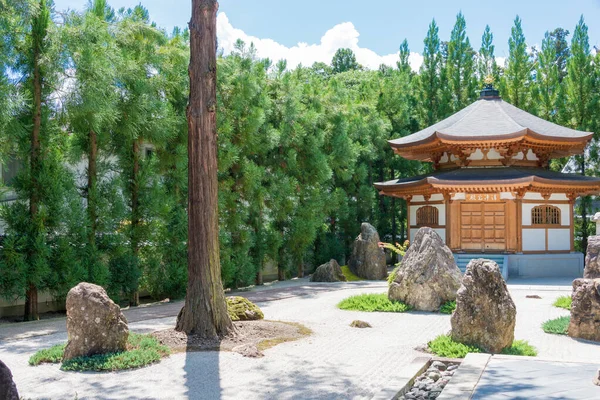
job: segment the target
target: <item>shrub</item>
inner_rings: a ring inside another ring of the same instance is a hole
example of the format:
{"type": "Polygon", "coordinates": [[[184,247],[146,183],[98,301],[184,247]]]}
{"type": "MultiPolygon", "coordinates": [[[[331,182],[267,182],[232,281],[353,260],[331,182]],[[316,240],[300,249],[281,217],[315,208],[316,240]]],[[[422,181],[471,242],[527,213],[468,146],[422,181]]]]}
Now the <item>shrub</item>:
{"type": "MultiPolygon", "coordinates": [[[[464,358],[469,353],[480,353],[484,351],[477,346],[469,345],[454,341],[449,335],[440,335],[428,343],[428,347],[431,352],[441,357],[458,358],[464,358]]],[[[503,349],[501,353],[504,354],[526,356],[536,356],[537,352],[536,348],[532,346],[526,341],[520,340],[515,340],[510,347],[503,349]]]]}
{"type": "Polygon", "coordinates": [[[454,301],[449,301],[445,303],[440,307],[440,313],[448,314],[452,314],[453,312],[456,308],[456,302],[454,301]]]}
{"type": "Polygon", "coordinates": [[[371,312],[405,312],[411,308],[407,305],[399,301],[393,301],[389,300],[386,293],[380,294],[364,294],[352,296],[343,300],[338,304],[338,308],[345,310],[349,310],[371,312]]]}
{"type": "MultiPolygon", "coordinates": [[[[122,352],[103,354],[73,358],[62,363],[61,369],[65,371],[112,371],[137,368],[156,362],[170,353],[168,347],[161,345],[157,339],[150,335],[143,335],[130,333],[128,339],[127,350],[122,352]]],[[[38,365],[44,362],[59,363],[62,359],[64,352],[65,344],[60,344],[47,349],[41,350],[35,353],[29,360],[29,365],[38,365]]]]}
{"type": "Polygon", "coordinates": [[[400,267],[400,262],[392,271],[389,275],[387,279],[388,285],[389,287],[393,283],[395,279],[397,274],[400,267]]]}
{"type": "Polygon", "coordinates": [[[546,321],[542,324],[542,328],[546,333],[566,335],[567,334],[568,326],[570,322],[570,316],[565,316],[557,318],[546,321]]]}
{"type": "Polygon", "coordinates": [[[346,280],[350,282],[353,281],[362,281],[363,279],[354,274],[346,264],[345,266],[341,266],[341,269],[343,274],[346,278],[346,280]]]}
{"type": "Polygon", "coordinates": [[[557,307],[565,309],[570,310],[571,308],[572,299],[571,296],[561,296],[552,304],[556,307],[557,307]]]}
{"type": "Polygon", "coordinates": [[[475,346],[468,345],[454,341],[449,335],[440,335],[428,343],[428,348],[435,354],[441,357],[456,358],[464,358],[469,353],[482,353],[481,349],[475,346]]]}

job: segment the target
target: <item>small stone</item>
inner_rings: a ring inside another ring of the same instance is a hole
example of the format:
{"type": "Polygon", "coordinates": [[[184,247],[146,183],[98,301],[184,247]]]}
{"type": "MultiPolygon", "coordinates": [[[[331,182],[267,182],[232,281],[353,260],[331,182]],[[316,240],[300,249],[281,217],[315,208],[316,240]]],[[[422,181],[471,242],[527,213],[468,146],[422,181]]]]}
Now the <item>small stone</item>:
{"type": "Polygon", "coordinates": [[[350,325],[351,327],[358,328],[372,328],[372,326],[367,322],[359,320],[354,320],[350,325]]]}
{"type": "Polygon", "coordinates": [[[405,399],[413,400],[416,399],[416,396],[409,392],[404,395],[405,399]]]}
{"type": "Polygon", "coordinates": [[[446,365],[442,362],[438,361],[434,361],[431,366],[439,370],[440,371],[444,371],[447,369],[446,365]]]}
{"type": "Polygon", "coordinates": [[[240,321],[255,320],[264,319],[264,315],[258,306],[253,303],[247,299],[243,297],[239,296],[230,296],[226,297],[227,309],[229,315],[232,321],[240,321]]]}
{"type": "Polygon", "coordinates": [[[542,297],[538,295],[526,295],[526,298],[537,299],[541,299],[542,297]]]}
{"type": "Polygon", "coordinates": [[[434,381],[436,381],[440,379],[441,375],[437,372],[432,372],[428,374],[428,377],[434,381]]]}
{"type": "Polygon", "coordinates": [[[448,379],[440,379],[437,383],[438,387],[443,388],[446,386],[449,381],[448,379]]]}
{"type": "Polygon", "coordinates": [[[594,378],[593,379],[593,383],[598,386],[600,386],[600,369],[598,369],[594,378]]]}
{"type": "Polygon", "coordinates": [[[458,365],[454,364],[455,365],[450,365],[447,367],[447,371],[453,371],[457,369],[458,367],[458,365]]]}

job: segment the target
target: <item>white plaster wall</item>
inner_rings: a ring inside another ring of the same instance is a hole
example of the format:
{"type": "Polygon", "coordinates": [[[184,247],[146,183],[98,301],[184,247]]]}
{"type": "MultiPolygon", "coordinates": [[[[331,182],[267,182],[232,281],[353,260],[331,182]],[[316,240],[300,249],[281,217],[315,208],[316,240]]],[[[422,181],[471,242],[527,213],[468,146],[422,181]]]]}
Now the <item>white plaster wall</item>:
{"type": "Polygon", "coordinates": [[[440,159],[440,163],[445,163],[449,161],[448,153],[446,152],[445,151],[440,159]]]}
{"type": "Polygon", "coordinates": [[[489,150],[487,156],[488,160],[497,160],[502,158],[500,154],[496,149],[493,148],[489,150]]]}
{"type": "Polygon", "coordinates": [[[538,160],[538,158],[535,154],[530,148],[529,151],[527,153],[527,160],[536,161],[538,160]]]}
{"type": "Polygon", "coordinates": [[[482,150],[480,149],[476,149],[476,151],[471,154],[468,158],[470,160],[483,160],[484,156],[482,150]]]}
{"type": "Polygon", "coordinates": [[[570,245],[570,229],[548,229],[548,250],[570,250],[571,246],[570,245]]]}
{"type": "Polygon", "coordinates": [[[543,196],[539,193],[533,192],[528,192],[524,195],[523,199],[530,200],[544,200],[543,196]]]}
{"type": "MultiPolygon", "coordinates": [[[[531,212],[533,208],[537,206],[542,205],[542,203],[522,203],[522,225],[526,226],[531,224],[531,212]]],[[[555,206],[560,209],[561,215],[561,225],[570,225],[570,217],[571,219],[570,210],[570,206],[567,204],[555,204],[549,203],[547,204],[555,206]]]]}
{"type": "MultiPolygon", "coordinates": [[[[437,228],[439,229],[434,229],[439,236],[441,237],[445,244],[446,242],[446,233],[444,228],[437,228]]],[[[412,242],[418,230],[418,228],[411,228],[410,231],[410,241],[412,242]]]]}
{"type": "Polygon", "coordinates": [[[523,247],[523,251],[545,251],[545,240],[546,238],[545,229],[523,229],[522,232],[523,247]]]}
{"type": "MultiPolygon", "coordinates": [[[[434,204],[430,205],[438,209],[438,219],[439,225],[445,225],[446,221],[445,204],[434,204]]],[[[423,206],[421,205],[411,205],[410,208],[410,224],[415,226],[416,222],[416,217],[417,209],[423,206]]]]}
{"type": "Polygon", "coordinates": [[[452,198],[452,200],[465,200],[466,198],[466,193],[455,193],[452,198]]]}
{"type": "Polygon", "coordinates": [[[501,192],[500,194],[500,198],[503,199],[510,200],[515,199],[515,197],[513,193],[507,192],[501,192]]]}

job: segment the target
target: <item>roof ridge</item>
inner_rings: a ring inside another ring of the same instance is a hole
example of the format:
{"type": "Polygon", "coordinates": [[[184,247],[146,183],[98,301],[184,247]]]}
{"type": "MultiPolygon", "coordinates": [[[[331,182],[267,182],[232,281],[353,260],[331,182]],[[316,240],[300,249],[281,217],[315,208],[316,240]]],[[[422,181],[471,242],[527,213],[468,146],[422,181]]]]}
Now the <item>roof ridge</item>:
{"type": "MultiPolygon", "coordinates": [[[[525,127],[516,121],[515,120],[515,119],[506,112],[502,106],[502,104],[510,104],[510,103],[503,101],[505,100],[499,99],[500,101],[500,105],[497,105],[497,106],[505,116],[511,120],[512,122],[521,127],[529,132],[531,130],[527,127],[525,127]]],[[[519,109],[516,107],[515,107],[515,108],[519,109]]]]}

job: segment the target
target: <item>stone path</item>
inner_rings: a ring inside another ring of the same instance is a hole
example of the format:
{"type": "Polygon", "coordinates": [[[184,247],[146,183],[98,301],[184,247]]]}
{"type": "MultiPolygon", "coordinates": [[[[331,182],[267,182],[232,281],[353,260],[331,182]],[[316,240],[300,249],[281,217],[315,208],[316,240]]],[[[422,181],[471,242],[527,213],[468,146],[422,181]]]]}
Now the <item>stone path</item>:
{"type": "MultiPolygon", "coordinates": [[[[266,351],[263,359],[244,358],[238,354],[210,352],[175,354],[155,365],[138,370],[101,374],[62,372],[57,365],[27,366],[27,359],[36,350],[65,341],[64,319],[6,326],[0,326],[0,357],[12,370],[21,395],[33,399],[75,399],[99,398],[106,399],[296,399],[371,399],[378,391],[399,379],[399,371],[423,354],[414,349],[450,329],[449,315],[414,312],[401,314],[348,312],[337,309],[335,304],[352,294],[386,292],[386,282],[357,282],[330,284],[315,284],[299,280],[294,283],[243,293],[258,303],[268,319],[300,322],[313,330],[314,334],[307,338],[279,345],[266,351]],[[351,329],[348,324],[355,319],[365,320],[372,325],[371,329],[351,329]]],[[[559,336],[545,334],[540,328],[541,321],[568,313],[550,306],[557,296],[570,293],[569,282],[533,282],[521,281],[509,286],[518,309],[516,339],[525,339],[538,348],[541,356],[564,360],[581,360],[595,361],[600,359],[600,346],[559,336]],[[543,299],[526,299],[527,294],[538,294],[543,299]]],[[[132,331],[144,332],[173,326],[180,302],[126,311],[132,331]]]]}

